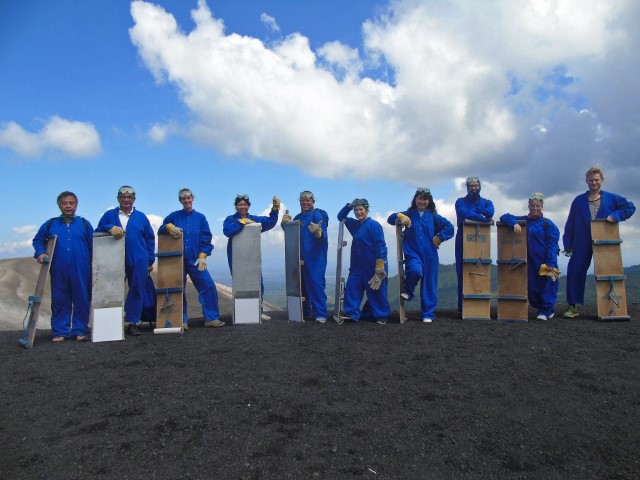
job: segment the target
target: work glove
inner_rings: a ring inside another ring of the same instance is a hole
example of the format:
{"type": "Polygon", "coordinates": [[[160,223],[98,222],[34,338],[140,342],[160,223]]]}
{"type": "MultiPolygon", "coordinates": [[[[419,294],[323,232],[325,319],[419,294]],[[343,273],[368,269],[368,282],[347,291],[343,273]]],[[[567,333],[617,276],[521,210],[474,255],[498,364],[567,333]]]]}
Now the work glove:
{"type": "Polygon", "coordinates": [[[411,219],[407,216],[401,213],[397,213],[397,218],[403,226],[408,227],[406,228],[411,227],[411,219]]]}
{"type": "Polygon", "coordinates": [[[198,258],[194,264],[194,266],[197,266],[199,271],[204,271],[207,269],[206,256],[208,256],[204,253],[200,253],[198,258]]]}
{"type": "Polygon", "coordinates": [[[553,282],[557,281],[561,274],[560,270],[557,268],[548,266],[547,264],[542,264],[540,267],[539,271],[539,275],[542,276],[546,276],[550,277],[553,282]]]}
{"type": "Polygon", "coordinates": [[[439,249],[439,247],[442,242],[442,241],[438,236],[434,236],[433,241],[433,242],[436,247],[436,249],[439,249]]]}
{"type": "Polygon", "coordinates": [[[317,224],[312,222],[311,221],[307,229],[313,233],[316,238],[320,239],[322,236],[322,231],[321,227],[322,223],[321,219],[317,224]]]}
{"type": "Polygon", "coordinates": [[[381,286],[382,282],[387,276],[384,267],[384,263],[385,263],[384,259],[377,259],[376,261],[375,272],[372,278],[367,282],[372,290],[379,290],[381,286]]]}
{"type": "Polygon", "coordinates": [[[109,231],[112,236],[117,239],[121,239],[124,236],[125,232],[123,228],[117,226],[113,226],[109,231]]]}
{"type": "Polygon", "coordinates": [[[180,228],[171,223],[169,223],[165,225],[165,231],[171,235],[174,239],[178,239],[182,237],[184,231],[180,228]]]}
{"type": "Polygon", "coordinates": [[[48,263],[50,260],[49,256],[45,253],[41,253],[37,258],[37,262],[41,264],[46,263],[48,263]]]}
{"type": "Polygon", "coordinates": [[[282,218],[281,225],[283,225],[291,221],[292,219],[291,215],[289,215],[289,211],[287,209],[286,211],[282,218]]]}
{"type": "Polygon", "coordinates": [[[238,220],[239,222],[240,223],[244,225],[257,223],[249,218],[242,218],[238,220]]]}
{"type": "Polygon", "coordinates": [[[572,253],[572,249],[565,249],[567,250],[562,250],[561,253],[565,255],[567,257],[571,257],[573,252],[572,253]]]}
{"type": "Polygon", "coordinates": [[[276,210],[279,211],[280,209],[280,201],[278,197],[277,196],[273,196],[272,205],[272,210],[276,210]]]}

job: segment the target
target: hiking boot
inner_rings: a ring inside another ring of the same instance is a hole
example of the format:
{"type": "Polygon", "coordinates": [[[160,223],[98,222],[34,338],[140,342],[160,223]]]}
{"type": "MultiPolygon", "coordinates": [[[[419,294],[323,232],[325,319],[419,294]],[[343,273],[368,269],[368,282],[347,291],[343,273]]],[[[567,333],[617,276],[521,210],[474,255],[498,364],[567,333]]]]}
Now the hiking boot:
{"type": "Polygon", "coordinates": [[[141,332],[139,328],[139,324],[131,323],[130,323],[128,327],[128,334],[132,336],[137,336],[141,335],[141,332]]]}
{"type": "Polygon", "coordinates": [[[217,320],[206,321],[204,322],[204,326],[207,327],[221,327],[225,325],[225,322],[219,321],[221,320],[215,319],[217,320]]]}
{"type": "Polygon", "coordinates": [[[187,323],[183,323],[183,326],[182,324],[183,331],[185,331],[189,329],[189,327],[187,323]]]}
{"type": "Polygon", "coordinates": [[[564,312],[563,317],[571,319],[579,316],[579,313],[576,306],[569,306],[569,308],[564,312]]]}

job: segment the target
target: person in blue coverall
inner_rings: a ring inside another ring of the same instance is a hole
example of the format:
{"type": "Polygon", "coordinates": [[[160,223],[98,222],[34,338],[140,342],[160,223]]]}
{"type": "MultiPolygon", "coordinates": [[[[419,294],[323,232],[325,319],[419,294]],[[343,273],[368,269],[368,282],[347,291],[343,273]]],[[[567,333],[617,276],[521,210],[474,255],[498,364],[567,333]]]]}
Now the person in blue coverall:
{"type": "Polygon", "coordinates": [[[89,333],[89,320],[91,296],[91,270],[93,239],[93,228],[89,222],[76,214],[78,199],[74,192],[64,191],[57,198],[57,204],[62,214],[45,222],[38,231],[32,242],[35,251],[34,256],[41,265],[45,261],[47,241],[50,235],[58,235],[50,269],[51,283],[51,325],[53,342],[59,342],[75,337],[77,341],[87,341],[89,333]]]}
{"type": "Polygon", "coordinates": [[[391,214],[388,218],[388,223],[394,225],[398,222],[404,226],[403,239],[403,249],[405,260],[405,291],[399,294],[406,300],[413,300],[416,286],[420,280],[421,306],[422,322],[429,323],[435,319],[435,309],[437,305],[437,288],[439,263],[438,248],[441,243],[452,238],[454,233],[454,227],[448,220],[437,213],[433,198],[428,188],[418,188],[413,198],[409,209],[403,212],[391,214]]]}
{"type": "Polygon", "coordinates": [[[140,327],[144,295],[147,283],[147,278],[155,260],[155,234],[146,215],[133,207],[136,199],[135,189],[129,186],[122,186],[118,191],[117,198],[119,206],[104,213],[97,226],[96,232],[107,232],[117,239],[125,238],[125,274],[129,289],[125,303],[125,321],[129,322],[128,333],[132,335],[140,335],[139,325],[140,327]]]}
{"type": "Polygon", "coordinates": [[[592,253],[591,220],[596,219],[605,219],[611,223],[624,221],[631,217],[635,211],[634,204],[621,196],[601,190],[604,179],[603,171],[598,167],[592,167],[586,173],[586,182],[588,186],[588,191],[576,197],[572,202],[564,230],[563,238],[564,254],[570,256],[567,273],[566,295],[569,306],[567,311],[562,315],[566,318],[576,318],[579,314],[576,304],[584,304],[584,293],[587,271],[591,263],[592,253]]]}
{"type": "MultiPolygon", "coordinates": [[[[327,236],[328,214],[323,210],[315,208],[315,197],[311,191],[302,191],[299,197],[301,213],[297,214],[293,219],[302,222],[300,236],[300,251],[303,262],[302,269],[302,293],[305,299],[303,307],[303,315],[320,323],[325,323],[327,316],[325,285],[325,274],[327,262],[328,240],[327,236]]],[[[284,224],[292,220],[289,214],[285,212],[281,224],[284,224]]]]}
{"type": "MultiPolygon", "coordinates": [[[[227,254],[230,271],[233,275],[232,266],[232,260],[233,256],[232,247],[232,237],[240,232],[246,224],[259,223],[261,226],[261,233],[270,230],[277,224],[280,207],[280,202],[278,197],[274,196],[271,210],[268,216],[257,216],[248,214],[251,203],[248,195],[244,194],[237,194],[234,203],[236,213],[227,217],[224,221],[223,226],[223,234],[229,238],[227,245],[227,254]]],[[[261,313],[262,320],[271,320],[268,315],[261,313]]],[[[264,295],[264,284],[261,276],[261,294],[264,295]]]]}
{"type": "Polygon", "coordinates": [[[517,221],[526,220],[527,251],[528,295],[529,303],[538,310],[537,319],[545,321],[553,318],[558,289],[558,280],[559,274],[557,259],[559,252],[559,229],[552,221],[543,216],[543,206],[544,198],[542,193],[533,193],[529,198],[528,206],[530,214],[523,216],[516,216],[506,213],[500,217],[500,221],[512,228],[517,235],[523,231],[517,221]]]}
{"type": "Polygon", "coordinates": [[[351,254],[349,274],[346,284],[344,298],[344,308],[346,315],[354,321],[358,322],[362,316],[360,308],[365,292],[371,313],[377,323],[382,324],[386,323],[390,310],[387,294],[387,277],[388,273],[387,256],[387,249],[382,226],[374,220],[368,217],[369,209],[369,202],[363,198],[357,198],[342,208],[337,217],[339,221],[345,221],[345,225],[352,236],[351,254]],[[356,219],[349,218],[348,213],[353,209],[356,219]]]}
{"type": "Polygon", "coordinates": [[[479,221],[484,222],[491,221],[494,214],[494,207],[491,201],[480,196],[481,184],[479,177],[468,177],[466,181],[467,196],[457,199],[455,204],[457,231],[455,241],[455,251],[458,294],[458,311],[462,312],[462,283],[463,261],[463,226],[465,220],[479,221]]]}
{"type": "Polygon", "coordinates": [[[174,211],[166,217],[158,231],[159,234],[166,233],[177,239],[183,236],[183,329],[188,329],[186,289],[186,278],[188,273],[199,295],[199,300],[201,304],[205,327],[218,327],[226,325],[219,318],[219,311],[217,290],[214,282],[207,268],[206,259],[213,251],[212,239],[213,237],[206,217],[192,208],[195,197],[190,189],[184,188],[178,191],[178,201],[184,206],[182,210],[174,211]]]}

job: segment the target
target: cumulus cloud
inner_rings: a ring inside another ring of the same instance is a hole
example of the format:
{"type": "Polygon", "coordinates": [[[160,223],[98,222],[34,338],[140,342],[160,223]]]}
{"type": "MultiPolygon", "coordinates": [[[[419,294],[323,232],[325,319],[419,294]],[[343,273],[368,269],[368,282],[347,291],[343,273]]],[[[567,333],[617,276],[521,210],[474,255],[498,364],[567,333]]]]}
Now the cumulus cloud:
{"type": "MultiPolygon", "coordinates": [[[[636,151],[640,129],[638,112],[640,59],[634,50],[640,39],[635,27],[640,19],[640,4],[632,0],[568,0],[525,2],[499,0],[494,2],[415,0],[394,0],[379,16],[363,22],[361,49],[332,41],[313,51],[306,36],[297,32],[268,45],[258,39],[226,32],[223,20],[214,18],[204,0],[192,13],[195,26],[189,33],[180,28],[172,15],[156,5],[138,0],[130,4],[134,23],[129,34],[143,61],[159,82],[171,82],[193,115],[189,134],[196,141],[231,156],[242,155],[299,167],[318,178],[355,175],[431,184],[475,172],[491,179],[514,199],[524,191],[544,189],[550,196],[582,188],[582,173],[592,163],[601,163],[620,184],[622,193],[631,193],[639,172],[636,151]]],[[[274,19],[263,14],[264,24],[277,25],[274,19]]]]}
{"type": "Polygon", "coordinates": [[[263,12],[260,16],[260,21],[271,31],[276,32],[280,32],[280,28],[275,19],[275,18],[263,12]]]}
{"type": "Polygon", "coordinates": [[[29,132],[15,122],[8,122],[0,125],[0,147],[7,147],[22,156],[33,157],[44,155],[51,155],[78,158],[93,157],[101,151],[100,136],[92,123],[67,120],[54,115],[45,122],[41,130],[35,133],[29,132]]]}

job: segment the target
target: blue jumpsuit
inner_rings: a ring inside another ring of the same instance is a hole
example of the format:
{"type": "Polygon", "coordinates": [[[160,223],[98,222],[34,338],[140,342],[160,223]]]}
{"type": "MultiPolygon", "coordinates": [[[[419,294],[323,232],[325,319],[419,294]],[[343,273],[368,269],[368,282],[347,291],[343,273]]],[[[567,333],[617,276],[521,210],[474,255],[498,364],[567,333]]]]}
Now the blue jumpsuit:
{"type": "Polygon", "coordinates": [[[183,276],[183,323],[188,324],[186,289],[186,279],[188,274],[199,294],[199,300],[202,307],[203,317],[205,321],[219,320],[219,311],[217,289],[208,269],[200,272],[195,264],[200,253],[204,253],[208,256],[213,252],[212,234],[205,216],[194,210],[190,212],[179,210],[168,215],[159,229],[159,233],[168,233],[165,228],[169,222],[183,230],[183,259],[184,263],[183,276]]]}
{"type": "MultiPolygon", "coordinates": [[[[437,302],[437,291],[439,260],[437,248],[433,241],[435,235],[443,241],[451,239],[454,233],[454,227],[447,219],[434,212],[426,210],[422,214],[416,209],[410,209],[402,213],[411,219],[412,226],[404,229],[403,240],[403,250],[405,258],[405,290],[409,295],[410,300],[414,298],[414,289],[421,280],[421,302],[422,318],[434,319],[437,302]]],[[[398,214],[393,212],[388,218],[388,224],[395,225],[398,214]]]]}
{"type": "MultiPolygon", "coordinates": [[[[241,216],[237,213],[226,217],[223,224],[223,234],[229,238],[227,245],[227,252],[228,262],[231,273],[232,273],[232,243],[231,238],[242,230],[244,226],[243,224],[239,222],[241,216]]],[[[247,218],[257,223],[261,223],[261,233],[272,229],[276,225],[278,218],[278,210],[271,209],[269,216],[263,216],[247,215],[247,218]]],[[[264,287],[262,287],[263,292],[264,294],[264,287]]]]}
{"type": "Polygon", "coordinates": [[[50,269],[51,283],[51,325],[53,337],[62,337],[87,336],[89,332],[89,320],[92,282],[91,277],[91,270],[93,239],[93,228],[89,223],[80,217],[76,216],[71,223],[67,224],[59,217],[42,225],[34,238],[32,243],[35,250],[34,258],[46,252],[47,239],[49,235],[57,235],[57,240],[50,269]]]}
{"type": "Polygon", "coordinates": [[[463,261],[463,225],[465,220],[478,221],[486,222],[491,220],[494,214],[494,207],[491,201],[481,197],[477,194],[469,193],[467,196],[457,199],[455,206],[457,221],[457,228],[455,244],[456,271],[458,282],[458,310],[462,312],[462,283],[463,261]]]}
{"type": "Polygon", "coordinates": [[[526,220],[527,228],[527,257],[528,295],[529,303],[541,313],[548,317],[554,313],[554,306],[556,302],[558,289],[558,283],[547,276],[540,276],[538,272],[542,264],[557,268],[557,258],[559,251],[559,229],[552,221],[542,216],[536,219],[531,219],[527,216],[514,216],[507,213],[500,217],[500,221],[513,228],[518,220],[526,220]]]}
{"type": "Polygon", "coordinates": [[[328,240],[327,234],[328,216],[324,210],[318,209],[313,209],[308,212],[301,212],[292,219],[301,221],[300,245],[301,257],[304,263],[301,268],[302,274],[302,293],[305,298],[303,306],[303,315],[308,318],[327,318],[327,299],[325,291],[326,282],[325,277],[327,262],[328,240]],[[318,239],[308,228],[310,222],[318,224],[321,220],[322,237],[318,239]]]}
{"type": "MultiPolygon", "coordinates": [[[[566,292],[568,304],[584,304],[584,293],[587,271],[591,263],[592,253],[591,220],[588,197],[590,193],[587,191],[574,199],[571,205],[569,215],[564,229],[563,242],[564,250],[572,250],[572,255],[569,261],[567,273],[567,288],[566,292]]],[[[626,220],[632,216],[635,211],[634,204],[623,197],[609,192],[601,191],[601,203],[596,218],[603,219],[610,215],[618,222],[626,220]]]]}
{"type": "Polygon", "coordinates": [[[360,307],[365,292],[373,318],[385,319],[389,316],[390,308],[387,296],[387,278],[383,280],[379,290],[372,290],[367,282],[375,275],[375,264],[377,259],[383,259],[385,263],[385,272],[388,273],[387,258],[387,249],[382,226],[372,218],[367,218],[362,222],[356,219],[347,217],[352,208],[349,203],[339,212],[337,217],[339,221],[345,220],[345,224],[353,238],[352,243],[349,276],[346,284],[344,300],[344,309],[346,314],[355,321],[359,321],[361,317],[360,307]]]}
{"type": "MultiPolygon", "coordinates": [[[[128,282],[129,290],[125,303],[125,321],[135,324],[141,323],[142,306],[147,283],[148,269],[155,262],[155,235],[146,215],[138,210],[134,209],[129,218],[126,230],[125,241],[125,274],[128,282]]],[[[115,208],[104,213],[95,232],[109,232],[111,228],[115,226],[122,227],[119,217],[119,208],[115,208]]]]}

